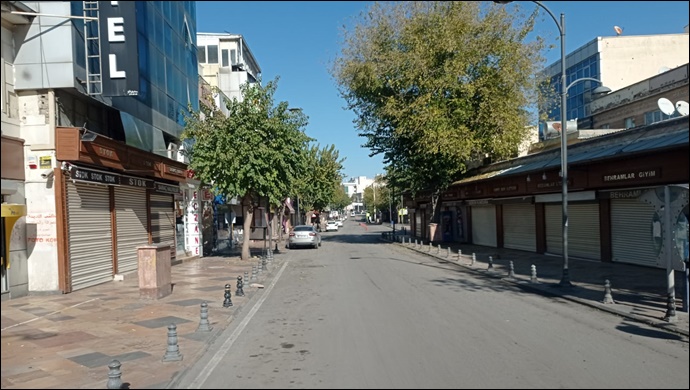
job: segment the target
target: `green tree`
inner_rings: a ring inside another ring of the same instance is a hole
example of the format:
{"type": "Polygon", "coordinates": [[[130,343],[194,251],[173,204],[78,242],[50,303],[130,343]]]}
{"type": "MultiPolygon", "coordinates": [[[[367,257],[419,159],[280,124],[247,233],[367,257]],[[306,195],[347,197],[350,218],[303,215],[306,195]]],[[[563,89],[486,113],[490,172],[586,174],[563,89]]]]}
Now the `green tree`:
{"type": "MultiPolygon", "coordinates": [[[[189,111],[182,139],[191,141],[191,150],[187,151],[190,161],[190,167],[198,179],[212,186],[214,193],[234,197],[240,197],[244,212],[244,231],[248,233],[253,219],[254,209],[260,198],[268,198],[271,205],[279,205],[290,193],[297,180],[307,171],[305,155],[310,139],[303,130],[307,123],[307,116],[289,110],[287,101],[275,104],[274,99],[278,78],[263,86],[256,84],[244,84],[241,88],[243,100],[233,99],[227,103],[227,117],[218,108],[202,104],[199,112],[189,111]]],[[[240,257],[244,260],[249,258],[249,234],[245,234],[240,257]]]]}
{"type": "MultiPolygon", "coordinates": [[[[340,55],[335,60],[331,71],[348,106],[356,115],[354,122],[371,155],[382,154],[390,186],[413,192],[431,191],[434,204],[433,220],[438,221],[438,194],[488,155],[494,161],[515,155],[519,144],[525,136],[529,115],[527,109],[537,101],[537,71],[543,62],[540,52],[543,45],[539,38],[532,43],[525,43],[527,34],[532,30],[537,10],[527,18],[518,12],[508,13],[505,8],[478,2],[416,1],[374,3],[361,17],[352,31],[345,31],[340,55]]],[[[520,10],[517,4],[511,11],[520,10]]]]}
{"type": "Polygon", "coordinates": [[[332,209],[337,210],[343,210],[352,203],[345,190],[344,186],[339,185],[336,190],[334,197],[330,205],[332,209]]]}
{"type": "Polygon", "coordinates": [[[342,181],[342,173],[344,158],[340,159],[338,150],[332,145],[322,148],[317,144],[309,147],[305,155],[305,160],[308,167],[306,171],[298,180],[295,186],[294,194],[298,196],[300,207],[300,212],[305,213],[311,210],[321,211],[333,202],[336,196],[336,192],[342,181]]]}

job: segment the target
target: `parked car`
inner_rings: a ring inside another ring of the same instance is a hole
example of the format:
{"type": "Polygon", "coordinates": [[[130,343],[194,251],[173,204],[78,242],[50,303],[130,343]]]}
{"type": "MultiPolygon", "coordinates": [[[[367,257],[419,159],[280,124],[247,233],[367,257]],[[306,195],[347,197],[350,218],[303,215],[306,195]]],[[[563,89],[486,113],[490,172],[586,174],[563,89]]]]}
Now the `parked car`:
{"type": "Polygon", "coordinates": [[[339,227],[343,227],[344,223],[343,224],[343,219],[338,219],[336,222],[337,226],[339,227]]]}
{"type": "Polygon", "coordinates": [[[288,249],[308,246],[317,249],[321,246],[321,236],[314,226],[308,225],[297,225],[290,231],[287,245],[288,249]]]}
{"type": "Polygon", "coordinates": [[[328,220],[326,226],[326,231],[338,231],[338,225],[336,221],[334,220],[328,220]]]}

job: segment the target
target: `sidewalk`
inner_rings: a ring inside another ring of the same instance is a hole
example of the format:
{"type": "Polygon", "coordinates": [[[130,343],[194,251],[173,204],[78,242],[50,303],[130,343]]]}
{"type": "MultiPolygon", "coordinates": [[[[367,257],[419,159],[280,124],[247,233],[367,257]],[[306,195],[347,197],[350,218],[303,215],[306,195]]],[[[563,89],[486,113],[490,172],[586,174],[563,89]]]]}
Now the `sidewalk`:
{"type": "Polygon", "coordinates": [[[664,320],[668,308],[666,270],[620,263],[611,263],[573,258],[569,259],[569,276],[573,287],[562,287],[558,286],[563,274],[563,262],[561,256],[551,256],[516,250],[455,243],[441,244],[441,250],[435,244],[429,251],[429,243],[415,249],[414,238],[409,244],[409,226],[405,226],[407,234],[405,245],[399,242],[401,236],[400,225],[396,225],[397,240],[396,244],[417,252],[431,256],[443,262],[450,263],[469,271],[497,278],[506,283],[512,283],[527,291],[560,297],[623,317],[629,320],[643,323],[688,337],[690,324],[688,313],[682,311],[682,299],[686,289],[687,278],[684,272],[675,271],[676,320],[672,322],[664,320]],[[603,303],[606,297],[605,280],[610,282],[611,297],[614,303],[603,303]],[[535,266],[537,283],[532,282],[531,265],[535,266]],[[513,264],[514,280],[509,278],[511,260],[513,264]],[[489,256],[492,257],[493,270],[489,270],[489,256]],[[474,252],[475,258],[474,265],[471,258],[474,252]],[[458,259],[458,249],[463,254],[458,259]],[[449,246],[452,254],[448,257],[449,246]]]}
{"type": "MultiPolygon", "coordinates": [[[[5,389],[52,388],[107,388],[108,365],[114,358],[121,363],[122,382],[134,389],[166,388],[188,367],[201,357],[208,347],[242,310],[261,296],[261,289],[244,284],[245,297],[235,296],[237,276],[250,275],[259,258],[241,261],[237,255],[195,258],[172,267],[173,293],[159,300],[140,300],[136,273],[120,281],[107,283],[63,295],[34,295],[2,302],[1,321],[2,361],[1,387],[5,389]],[[168,326],[172,323],[177,325],[177,344],[183,360],[162,362],[168,349],[168,326]],[[207,301],[211,332],[196,332],[200,322],[200,304],[207,301]],[[224,307],[224,286],[229,283],[232,287],[232,307],[224,307]]],[[[670,323],[663,320],[666,311],[664,270],[620,264],[612,264],[572,259],[570,269],[573,288],[552,287],[560,280],[562,271],[560,258],[526,252],[466,245],[451,246],[451,257],[447,257],[447,245],[436,255],[436,247],[429,254],[428,245],[416,251],[434,257],[434,261],[457,266],[481,276],[495,277],[498,282],[513,283],[530,292],[558,296],[611,313],[630,320],[651,324],[679,337],[688,336],[688,314],[677,309],[677,322],[670,323]],[[605,279],[610,279],[613,304],[603,304],[605,279]],[[516,281],[507,280],[509,261],[513,261],[516,281]],[[530,267],[535,264],[539,283],[530,283],[530,267]],[[492,256],[495,271],[488,271],[488,256],[492,256]],[[457,249],[462,249],[463,257],[458,262],[457,249]],[[475,265],[470,265],[473,251],[476,257],[475,265]]],[[[266,285],[291,254],[282,250],[274,259],[267,272],[260,274],[256,282],[266,285]]],[[[370,226],[369,235],[390,230],[384,226],[370,226]]],[[[397,245],[413,251],[412,245],[382,242],[382,245],[397,245]]],[[[682,285],[680,272],[676,272],[677,291],[682,285]]]]}
{"type": "Polygon", "coordinates": [[[172,267],[173,293],[159,300],[140,300],[137,274],[127,275],[123,281],[115,281],[73,292],[69,294],[28,296],[2,302],[1,322],[2,358],[1,389],[75,388],[88,389],[107,388],[108,364],[114,359],[121,363],[122,382],[134,389],[151,388],[165,388],[172,379],[201,356],[214,338],[228,326],[235,316],[259,291],[259,287],[250,287],[251,283],[265,284],[283,262],[281,258],[287,255],[281,253],[275,255],[269,270],[259,274],[257,280],[243,283],[244,297],[236,296],[237,276],[245,277],[244,272],[251,280],[252,266],[257,266],[259,258],[243,261],[237,255],[194,258],[172,267]],[[171,323],[177,325],[177,341],[182,361],[161,361],[168,350],[168,327],[171,323]],[[204,301],[208,306],[208,319],[212,328],[211,332],[197,332],[201,317],[201,305],[204,301]],[[231,307],[223,307],[225,284],[231,284],[231,307]]]}

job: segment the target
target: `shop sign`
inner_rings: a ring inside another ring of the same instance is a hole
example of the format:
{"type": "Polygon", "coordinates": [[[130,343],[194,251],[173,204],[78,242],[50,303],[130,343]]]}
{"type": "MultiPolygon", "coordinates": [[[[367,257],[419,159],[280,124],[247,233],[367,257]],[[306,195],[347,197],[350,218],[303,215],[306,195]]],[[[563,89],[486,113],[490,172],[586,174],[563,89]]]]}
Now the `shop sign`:
{"type": "Polygon", "coordinates": [[[477,200],[468,200],[465,202],[469,205],[480,205],[489,204],[489,199],[479,199],[477,200]]]}
{"type": "Polygon", "coordinates": [[[153,189],[154,185],[153,181],[140,178],[122,176],[120,179],[120,184],[123,185],[142,188],[153,189]]]}
{"type": "Polygon", "coordinates": [[[103,76],[103,96],[137,96],[139,89],[138,45],[136,19],[136,2],[122,1],[111,1],[109,2],[100,2],[99,14],[101,58],[103,76]]]}
{"type": "Polygon", "coordinates": [[[180,188],[181,187],[172,185],[155,182],[154,185],[154,190],[158,192],[176,195],[180,192],[180,188]]]}
{"type": "Polygon", "coordinates": [[[181,169],[167,164],[163,164],[164,166],[164,172],[168,174],[180,177],[187,177],[187,173],[185,169],[181,169]]]}
{"type": "Polygon", "coordinates": [[[661,168],[652,168],[654,169],[639,170],[617,173],[604,175],[602,178],[604,182],[622,182],[634,180],[639,179],[643,180],[648,179],[653,179],[661,176],[660,174],[661,168]]]}
{"type": "Polygon", "coordinates": [[[508,186],[494,187],[493,190],[494,193],[509,192],[517,191],[518,190],[518,186],[516,185],[512,185],[508,186]]]}
{"type": "Polygon", "coordinates": [[[611,191],[603,194],[603,198],[616,199],[637,199],[641,194],[643,190],[633,190],[611,191]]]}
{"type": "Polygon", "coordinates": [[[83,168],[79,168],[75,166],[71,166],[69,170],[70,175],[72,179],[76,180],[99,183],[109,185],[120,185],[120,179],[119,175],[93,170],[83,168]]]}

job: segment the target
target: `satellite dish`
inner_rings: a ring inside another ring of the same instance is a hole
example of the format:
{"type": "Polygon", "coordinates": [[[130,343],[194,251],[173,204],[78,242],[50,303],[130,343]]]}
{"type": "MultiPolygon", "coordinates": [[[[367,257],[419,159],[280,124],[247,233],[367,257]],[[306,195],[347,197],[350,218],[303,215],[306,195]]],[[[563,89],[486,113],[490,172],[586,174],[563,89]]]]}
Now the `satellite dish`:
{"type": "Polygon", "coordinates": [[[675,107],[671,101],[665,98],[661,98],[659,99],[658,100],[658,106],[661,111],[665,114],[670,116],[674,114],[675,110],[675,107]]]}
{"type": "Polygon", "coordinates": [[[613,26],[614,30],[619,37],[622,34],[623,30],[624,29],[618,26],[613,26]]]}
{"type": "Polygon", "coordinates": [[[658,73],[659,74],[665,73],[666,72],[670,70],[670,68],[666,66],[663,66],[659,68],[658,73]]]}
{"type": "Polygon", "coordinates": [[[683,100],[676,102],[676,109],[681,116],[687,116],[689,112],[689,106],[688,102],[682,101],[683,100]]]}

